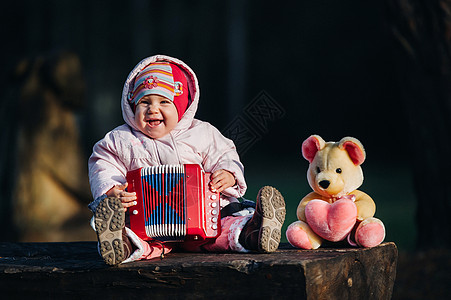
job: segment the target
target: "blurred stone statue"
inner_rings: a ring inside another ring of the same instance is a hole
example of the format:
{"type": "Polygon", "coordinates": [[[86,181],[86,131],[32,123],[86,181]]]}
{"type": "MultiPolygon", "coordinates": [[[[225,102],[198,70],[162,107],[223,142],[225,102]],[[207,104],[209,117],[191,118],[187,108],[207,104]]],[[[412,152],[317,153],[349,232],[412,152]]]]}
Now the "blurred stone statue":
{"type": "Polygon", "coordinates": [[[76,112],[83,108],[85,99],[85,84],[78,56],[70,52],[58,52],[53,54],[24,60],[19,63],[14,71],[10,86],[11,92],[2,98],[1,109],[2,135],[1,158],[1,182],[6,191],[4,197],[0,198],[2,212],[1,213],[3,228],[10,228],[0,234],[0,240],[21,241],[70,241],[95,239],[88,225],[90,216],[86,204],[90,202],[86,160],[81,147],[76,116],[76,112]]]}

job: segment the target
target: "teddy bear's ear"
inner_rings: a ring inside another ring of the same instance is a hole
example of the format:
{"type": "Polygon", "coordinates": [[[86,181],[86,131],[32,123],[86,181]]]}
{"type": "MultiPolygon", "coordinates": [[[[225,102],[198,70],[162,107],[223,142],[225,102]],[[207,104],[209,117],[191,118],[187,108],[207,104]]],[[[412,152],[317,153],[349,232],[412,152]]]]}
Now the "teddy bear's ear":
{"type": "Polygon", "coordinates": [[[342,139],[341,139],[339,143],[338,147],[346,151],[350,157],[355,166],[361,165],[364,161],[366,157],[366,154],[363,146],[360,142],[360,141],[354,138],[350,137],[346,137],[342,139]]]}
{"type": "Polygon", "coordinates": [[[315,156],[318,151],[324,148],[325,144],[325,142],[320,136],[316,135],[312,135],[303,142],[301,148],[303,157],[311,163],[313,160],[315,156]]]}

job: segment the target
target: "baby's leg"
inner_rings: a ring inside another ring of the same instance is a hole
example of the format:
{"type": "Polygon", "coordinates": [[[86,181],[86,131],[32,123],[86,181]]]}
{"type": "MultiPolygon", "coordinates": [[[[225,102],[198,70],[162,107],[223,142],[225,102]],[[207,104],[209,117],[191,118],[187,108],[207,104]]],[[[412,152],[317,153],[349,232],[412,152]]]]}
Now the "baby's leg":
{"type": "Polygon", "coordinates": [[[94,214],[96,231],[99,243],[99,251],[104,261],[109,265],[114,265],[144,259],[151,259],[163,256],[171,251],[172,247],[159,242],[154,242],[148,243],[140,238],[130,229],[125,227],[125,210],[122,205],[121,201],[117,198],[104,198],[99,204],[94,214]]]}
{"type": "Polygon", "coordinates": [[[254,214],[243,216],[227,216],[221,220],[221,233],[214,243],[202,246],[202,248],[208,251],[224,251],[247,252],[253,250],[261,252],[272,252],[278,249],[281,236],[281,230],[285,217],[286,212],[284,199],[278,190],[269,186],[265,186],[260,191],[257,197],[256,208],[254,214]]]}
{"type": "Polygon", "coordinates": [[[239,237],[242,230],[245,225],[252,216],[251,214],[246,216],[228,216],[221,219],[221,232],[214,242],[214,243],[203,245],[202,248],[207,251],[222,252],[228,251],[243,252],[248,252],[249,250],[245,249],[239,242],[239,237]]]}
{"type": "Polygon", "coordinates": [[[246,249],[253,250],[260,252],[272,252],[276,251],[279,245],[281,236],[281,229],[285,219],[286,211],[284,199],[278,190],[270,186],[266,186],[261,188],[257,196],[256,207],[253,217],[247,223],[239,237],[239,241],[246,249]]]}
{"type": "Polygon", "coordinates": [[[124,243],[123,232],[125,225],[125,210],[122,205],[121,201],[117,198],[104,198],[99,204],[94,214],[95,222],[95,227],[99,243],[99,251],[104,261],[109,265],[116,265],[120,263],[130,255],[131,250],[131,246],[129,242],[124,243]]]}
{"type": "Polygon", "coordinates": [[[166,243],[161,242],[157,241],[145,241],[139,237],[129,228],[125,226],[125,231],[128,238],[133,245],[134,246],[134,250],[127,259],[122,262],[126,263],[139,260],[144,260],[144,259],[148,260],[156,258],[162,258],[172,250],[172,246],[166,243]]]}
{"type": "Polygon", "coordinates": [[[288,226],[286,233],[287,238],[289,243],[293,246],[297,248],[306,249],[316,249],[320,247],[322,243],[322,239],[310,228],[308,224],[302,221],[297,221],[288,226]]]}

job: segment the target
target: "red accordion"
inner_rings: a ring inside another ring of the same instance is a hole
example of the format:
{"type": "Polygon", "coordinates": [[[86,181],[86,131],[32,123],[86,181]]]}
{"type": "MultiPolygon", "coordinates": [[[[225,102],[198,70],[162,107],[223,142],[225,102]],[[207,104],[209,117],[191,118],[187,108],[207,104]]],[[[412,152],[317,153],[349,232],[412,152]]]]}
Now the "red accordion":
{"type": "Polygon", "coordinates": [[[164,165],[141,168],[127,173],[128,191],[137,193],[137,204],[129,209],[130,227],[142,240],[153,240],[177,242],[188,241],[201,242],[216,238],[220,232],[220,198],[219,193],[212,193],[209,187],[210,174],[203,171],[199,165],[191,164],[183,165],[164,165]]]}

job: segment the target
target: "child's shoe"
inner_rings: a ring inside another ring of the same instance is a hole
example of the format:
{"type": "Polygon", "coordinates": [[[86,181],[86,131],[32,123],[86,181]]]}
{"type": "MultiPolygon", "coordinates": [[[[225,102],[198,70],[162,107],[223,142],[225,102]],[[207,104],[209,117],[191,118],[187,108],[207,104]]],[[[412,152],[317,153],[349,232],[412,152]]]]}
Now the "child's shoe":
{"type": "Polygon", "coordinates": [[[279,245],[281,236],[281,229],[285,219],[286,209],[283,197],[277,189],[266,185],[265,187],[261,188],[257,197],[256,208],[253,216],[244,227],[240,235],[239,240],[240,244],[245,248],[249,250],[255,250],[259,252],[272,252],[276,251],[279,245]]]}
{"type": "Polygon", "coordinates": [[[123,208],[121,201],[117,198],[110,197],[102,200],[98,206],[94,214],[95,220],[95,226],[99,244],[99,250],[102,257],[106,264],[111,265],[116,265],[120,263],[130,256],[131,252],[131,245],[125,233],[124,226],[125,228],[125,208],[123,208]]]}

